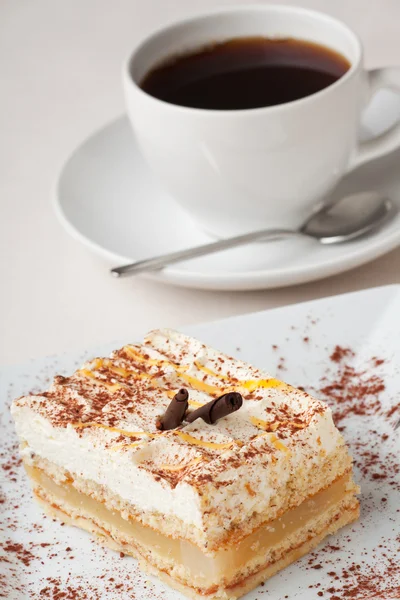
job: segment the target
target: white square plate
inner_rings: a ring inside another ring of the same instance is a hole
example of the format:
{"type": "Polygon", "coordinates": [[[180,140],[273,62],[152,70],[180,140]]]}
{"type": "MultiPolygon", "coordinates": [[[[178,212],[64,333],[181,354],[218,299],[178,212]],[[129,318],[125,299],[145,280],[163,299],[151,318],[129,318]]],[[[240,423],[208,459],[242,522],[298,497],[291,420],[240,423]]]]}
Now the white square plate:
{"type": "MultiPolygon", "coordinates": [[[[353,376],[348,369],[343,394],[349,396],[345,404],[332,403],[333,409],[348,412],[347,416],[341,415],[340,422],[356,463],[356,477],[362,488],[360,520],[332,537],[315,552],[292,565],[247,596],[247,600],[263,599],[280,600],[286,598],[302,600],[346,598],[353,589],[353,600],[372,598],[400,598],[400,429],[394,432],[394,425],[400,416],[400,371],[398,361],[400,346],[400,286],[389,286],[248,315],[184,329],[189,333],[218,348],[277,374],[281,378],[323,397],[321,389],[340,380],[346,366],[355,370],[353,376]],[[330,358],[336,346],[354,351],[338,363],[330,358]]],[[[132,600],[182,599],[181,595],[139,571],[136,561],[100,547],[85,532],[65,526],[43,517],[40,510],[32,500],[27,480],[21,467],[15,464],[16,439],[7,407],[14,397],[47,387],[53,374],[70,374],[87,356],[105,354],[128,340],[123,340],[74,357],[66,355],[38,360],[22,367],[9,368],[0,373],[0,442],[1,446],[0,551],[0,596],[13,600],[44,598],[71,600],[132,600]],[[65,596],[57,595],[57,587],[66,592],[65,596]]]]}

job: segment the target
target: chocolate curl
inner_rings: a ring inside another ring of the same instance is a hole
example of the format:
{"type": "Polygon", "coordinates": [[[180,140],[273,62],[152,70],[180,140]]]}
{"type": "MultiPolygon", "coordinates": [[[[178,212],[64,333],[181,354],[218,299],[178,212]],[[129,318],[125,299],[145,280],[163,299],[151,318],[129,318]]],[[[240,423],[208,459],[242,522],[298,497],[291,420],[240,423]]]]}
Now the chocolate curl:
{"type": "Polygon", "coordinates": [[[162,430],[169,430],[177,428],[182,422],[188,407],[188,399],[189,395],[187,389],[181,388],[172,399],[164,415],[156,422],[157,429],[162,430]]]}
{"type": "Polygon", "coordinates": [[[240,393],[234,392],[224,394],[220,397],[205,404],[187,415],[186,421],[190,423],[201,417],[207,424],[213,424],[220,419],[238,410],[242,405],[243,399],[240,393]]]}

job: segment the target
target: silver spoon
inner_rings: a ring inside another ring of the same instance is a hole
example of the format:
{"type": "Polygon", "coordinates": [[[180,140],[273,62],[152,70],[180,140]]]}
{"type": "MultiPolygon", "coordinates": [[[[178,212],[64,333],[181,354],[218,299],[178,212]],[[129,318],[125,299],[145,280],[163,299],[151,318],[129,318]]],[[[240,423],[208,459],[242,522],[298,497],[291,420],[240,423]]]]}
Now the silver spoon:
{"type": "Polygon", "coordinates": [[[344,197],[329,206],[325,206],[312,214],[298,230],[274,229],[266,229],[248,233],[183,250],[177,251],[147,259],[137,261],[111,270],[111,274],[116,277],[128,276],[161,269],[171,264],[212,253],[262,240],[270,240],[283,237],[306,236],[313,238],[323,244],[335,244],[350,241],[365,235],[374,231],[396,216],[398,210],[390,200],[377,192],[362,192],[344,197]]]}

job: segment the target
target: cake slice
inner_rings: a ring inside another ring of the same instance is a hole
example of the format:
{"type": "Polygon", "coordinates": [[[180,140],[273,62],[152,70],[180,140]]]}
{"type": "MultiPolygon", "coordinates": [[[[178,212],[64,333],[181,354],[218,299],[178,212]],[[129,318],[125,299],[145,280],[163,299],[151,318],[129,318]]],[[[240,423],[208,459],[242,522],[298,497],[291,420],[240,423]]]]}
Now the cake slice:
{"type": "Polygon", "coordinates": [[[236,599],[315,547],[323,538],[359,517],[358,490],[352,479],[352,463],[343,439],[334,425],[330,409],[324,403],[258,369],[213,350],[194,339],[170,330],[151,331],[142,345],[126,345],[108,358],[95,358],[69,377],[57,376],[47,392],[16,399],[11,407],[21,445],[22,457],[36,497],[50,515],[87,530],[109,547],[138,558],[141,566],[191,598],[236,599]]]}

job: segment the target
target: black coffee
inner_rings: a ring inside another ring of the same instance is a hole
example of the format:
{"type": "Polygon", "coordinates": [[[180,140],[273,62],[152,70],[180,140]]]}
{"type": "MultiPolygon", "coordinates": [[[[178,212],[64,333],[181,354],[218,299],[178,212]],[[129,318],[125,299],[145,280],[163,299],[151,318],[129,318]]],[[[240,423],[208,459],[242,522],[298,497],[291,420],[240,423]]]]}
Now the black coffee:
{"type": "Polygon", "coordinates": [[[350,65],[346,58],[329,48],[310,42],[295,39],[271,39],[260,37],[234,39],[206,47],[185,55],[173,57],[149,72],[141,83],[142,89],[157,98],[173,104],[204,109],[229,110],[249,109],[282,104],[308,96],[329,86],[342,76],[349,69],[350,65]]]}

